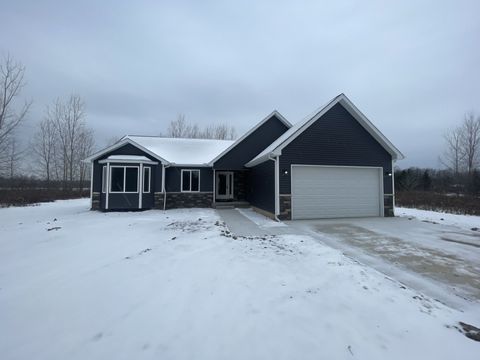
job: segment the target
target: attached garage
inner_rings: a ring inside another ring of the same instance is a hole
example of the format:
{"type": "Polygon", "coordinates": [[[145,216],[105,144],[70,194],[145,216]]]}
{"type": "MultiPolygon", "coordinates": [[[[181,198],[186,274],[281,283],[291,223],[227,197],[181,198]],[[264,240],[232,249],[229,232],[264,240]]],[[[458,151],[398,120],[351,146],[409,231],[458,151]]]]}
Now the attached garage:
{"type": "Polygon", "coordinates": [[[383,168],[375,167],[318,166],[314,165],[292,165],[291,175],[292,189],[292,219],[307,219],[353,217],[368,217],[383,216],[383,168]]]}

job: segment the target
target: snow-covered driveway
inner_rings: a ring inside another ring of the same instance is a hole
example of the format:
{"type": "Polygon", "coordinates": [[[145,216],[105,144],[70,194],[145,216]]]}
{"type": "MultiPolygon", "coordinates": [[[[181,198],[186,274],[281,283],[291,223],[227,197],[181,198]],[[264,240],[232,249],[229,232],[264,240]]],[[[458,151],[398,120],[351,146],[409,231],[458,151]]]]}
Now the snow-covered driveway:
{"type": "Polygon", "coordinates": [[[395,218],[373,218],[321,220],[296,222],[290,224],[300,229],[308,229],[323,242],[341,250],[348,255],[416,288],[421,289],[433,296],[453,305],[461,303],[461,299],[480,301],[480,230],[480,217],[451,215],[417,210],[400,209],[396,211],[402,216],[395,218]]]}
{"type": "Polygon", "coordinates": [[[277,359],[411,359],[424,358],[447,359],[477,359],[480,343],[470,340],[458,331],[460,320],[478,326],[480,322],[479,306],[459,312],[404,286],[367,266],[361,265],[306,235],[267,236],[252,238],[234,237],[224,227],[214,210],[206,209],[114,213],[89,212],[87,200],[73,200],[22,208],[0,209],[0,356],[1,360],[20,359],[277,359]]]}

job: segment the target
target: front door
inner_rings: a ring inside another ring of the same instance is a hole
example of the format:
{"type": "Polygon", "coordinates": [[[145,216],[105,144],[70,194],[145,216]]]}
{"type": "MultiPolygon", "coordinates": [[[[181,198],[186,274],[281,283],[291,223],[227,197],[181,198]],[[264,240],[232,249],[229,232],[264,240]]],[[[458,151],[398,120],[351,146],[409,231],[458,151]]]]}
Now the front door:
{"type": "Polygon", "coordinates": [[[228,172],[220,171],[216,173],[216,199],[223,200],[233,199],[233,191],[234,185],[233,176],[233,172],[228,172]]]}

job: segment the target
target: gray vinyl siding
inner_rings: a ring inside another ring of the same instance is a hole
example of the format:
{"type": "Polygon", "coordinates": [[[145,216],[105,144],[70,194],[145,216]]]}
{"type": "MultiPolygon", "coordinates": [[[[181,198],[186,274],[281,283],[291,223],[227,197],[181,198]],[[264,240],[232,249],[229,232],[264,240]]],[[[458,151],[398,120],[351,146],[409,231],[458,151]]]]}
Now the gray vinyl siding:
{"type": "Polygon", "coordinates": [[[214,163],[214,168],[217,170],[243,170],[245,164],[261,152],[286,131],[288,130],[288,127],[274,115],[244,139],[232,149],[214,163]]]}
{"type": "Polygon", "coordinates": [[[203,167],[169,167],[165,169],[165,184],[167,192],[181,192],[181,169],[187,169],[200,170],[200,192],[213,192],[213,171],[211,168],[203,167]]]}
{"type": "Polygon", "coordinates": [[[274,165],[273,161],[270,160],[251,168],[249,179],[249,190],[247,194],[247,199],[251,205],[274,214],[275,210],[275,188],[274,165]]]}
{"type": "MultiPolygon", "coordinates": [[[[291,194],[291,164],[346,166],[362,166],[383,167],[384,174],[392,171],[392,157],[350,114],[341,104],[337,104],[282,150],[280,158],[280,194],[291,194]]],[[[392,194],[392,176],[384,176],[384,194],[392,194]]]]}

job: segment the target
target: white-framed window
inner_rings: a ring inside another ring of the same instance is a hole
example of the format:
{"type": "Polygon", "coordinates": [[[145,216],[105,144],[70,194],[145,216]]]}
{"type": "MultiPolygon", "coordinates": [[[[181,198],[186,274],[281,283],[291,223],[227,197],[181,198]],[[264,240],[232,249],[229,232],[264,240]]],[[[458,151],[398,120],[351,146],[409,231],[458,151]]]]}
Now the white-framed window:
{"type": "Polygon", "coordinates": [[[200,190],[200,170],[188,170],[182,169],[181,172],[181,191],[184,192],[199,192],[200,190]]]}
{"type": "Polygon", "coordinates": [[[143,170],[144,171],[143,178],[143,193],[150,193],[151,175],[151,168],[149,167],[144,167],[143,170]]]}
{"type": "Polygon", "coordinates": [[[106,193],[107,181],[107,166],[103,166],[102,169],[102,193],[106,193]]]}
{"type": "Polygon", "coordinates": [[[139,166],[110,166],[110,193],[138,193],[139,177],[139,166]]]}

